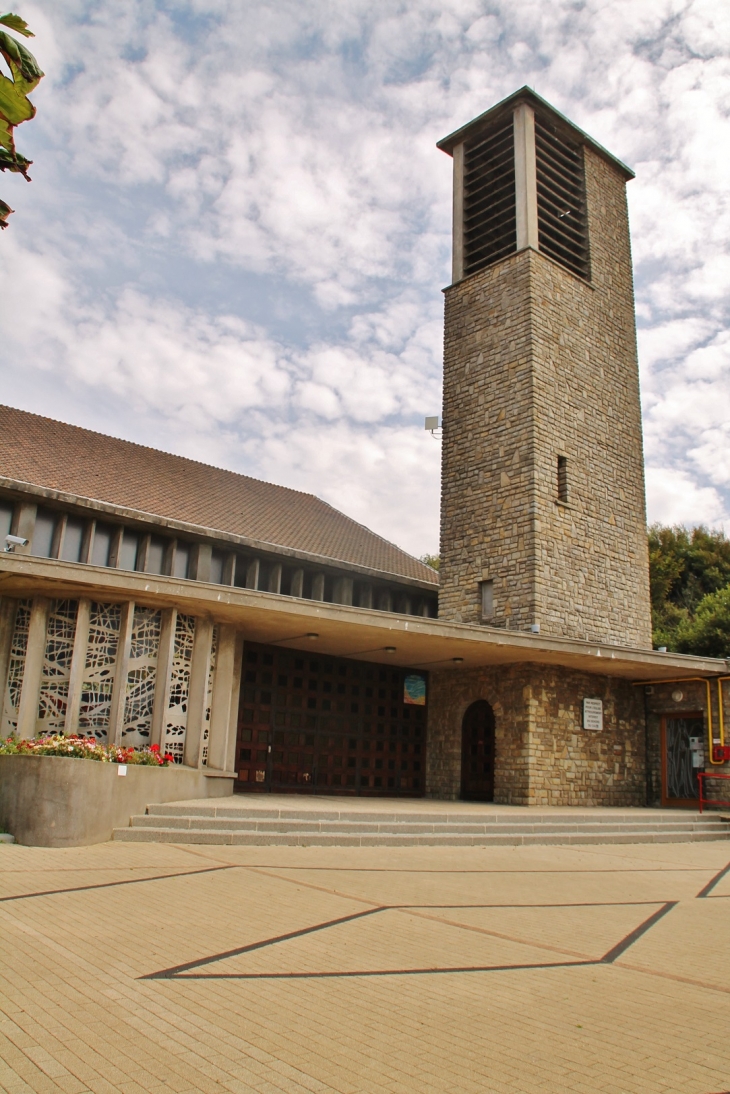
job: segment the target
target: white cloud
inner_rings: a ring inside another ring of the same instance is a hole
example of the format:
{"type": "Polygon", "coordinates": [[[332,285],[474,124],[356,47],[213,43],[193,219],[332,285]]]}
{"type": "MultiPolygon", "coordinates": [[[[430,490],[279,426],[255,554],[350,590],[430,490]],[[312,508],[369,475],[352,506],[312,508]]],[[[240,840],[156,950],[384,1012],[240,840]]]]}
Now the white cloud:
{"type": "Polygon", "coordinates": [[[629,188],[635,257],[651,517],[655,519],[724,520],[730,511],[727,331],[729,305],[730,15],[713,0],[632,0],[538,3],[533,0],[426,0],[395,6],[388,0],[313,0],[242,5],[229,0],[153,1],[29,0],[22,12],[39,35],[32,45],[48,75],[37,90],[38,118],[18,134],[36,159],[33,186],[2,176],[3,194],[19,210],[3,238],[4,399],[321,493],[330,501],[419,553],[437,547],[438,447],[419,427],[422,414],[439,410],[441,285],[448,280],[451,162],[433,142],[527,82],[638,171],[629,188]]]}

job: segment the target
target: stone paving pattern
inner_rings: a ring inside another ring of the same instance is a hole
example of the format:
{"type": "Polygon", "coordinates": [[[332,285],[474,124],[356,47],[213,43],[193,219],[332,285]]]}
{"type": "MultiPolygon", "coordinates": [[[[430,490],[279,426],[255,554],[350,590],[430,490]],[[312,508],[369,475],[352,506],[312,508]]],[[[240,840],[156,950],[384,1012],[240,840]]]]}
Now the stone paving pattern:
{"type": "Polygon", "coordinates": [[[730,950],[727,945],[730,879],[727,844],[568,848],[468,849],[356,849],[248,848],[106,844],[64,851],[0,845],[2,961],[0,969],[0,1091],[78,1094],[342,1092],[434,1092],[516,1094],[537,1091],[625,1094],[711,1094],[730,1090],[730,950]],[[629,945],[636,927],[659,915],[653,926],[629,945]]]}

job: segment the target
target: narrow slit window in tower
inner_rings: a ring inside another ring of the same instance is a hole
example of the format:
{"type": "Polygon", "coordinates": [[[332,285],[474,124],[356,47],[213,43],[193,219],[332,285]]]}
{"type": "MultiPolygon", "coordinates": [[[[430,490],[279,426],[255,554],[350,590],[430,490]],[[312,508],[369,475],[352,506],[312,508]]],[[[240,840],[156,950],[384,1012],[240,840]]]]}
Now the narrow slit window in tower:
{"type": "Polygon", "coordinates": [[[481,617],[482,621],[492,620],[494,613],[493,582],[491,579],[480,582],[481,604],[481,617]]]}
{"type": "Polygon", "coordinates": [[[544,119],[536,114],[535,126],[539,249],[544,253],[574,273],[587,280],[590,275],[585,190],[583,152],[581,147],[572,143],[544,119]]]}
{"type": "Polygon", "coordinates": [[[568,504],[568,464],[567,457],[563,456],[557,456],[557,492],[558,496],[557,500],[561,503],[568,504]]]}
{"type": "Polygon", "coordinates": [[[471,274],[497,261],[516,250],[516,210],[513,121],[511,116],[506,120],[466,141],[464,149],[464,275],[471,274]]]}

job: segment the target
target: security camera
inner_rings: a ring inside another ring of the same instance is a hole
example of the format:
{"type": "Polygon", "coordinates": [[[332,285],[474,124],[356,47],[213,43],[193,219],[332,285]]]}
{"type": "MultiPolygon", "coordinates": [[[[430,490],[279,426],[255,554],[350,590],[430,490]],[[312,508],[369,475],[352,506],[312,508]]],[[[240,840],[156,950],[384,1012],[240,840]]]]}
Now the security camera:
{"type": "Polygon", "coordinates": [[[29,542],[27,538],[25,538],[9,534],[5,536],[5,545],[4,552],[13,552],[17,546],[27,546],[29,542]]]}

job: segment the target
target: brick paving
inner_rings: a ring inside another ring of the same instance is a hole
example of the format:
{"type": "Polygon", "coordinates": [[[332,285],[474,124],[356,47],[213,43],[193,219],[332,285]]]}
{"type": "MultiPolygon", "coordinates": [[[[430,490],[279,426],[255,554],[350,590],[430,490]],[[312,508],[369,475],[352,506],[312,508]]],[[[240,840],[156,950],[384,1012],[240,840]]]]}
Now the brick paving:
{"type": "Polygon", "coordinates": [[[620,847],[404,848],[195,847],[117,843],[67,850],[0,846],[0,1090],[9,1094],[186,1092],[286,1094],[437,1092],[520,1094],[537,1091],[625,1094],[716,1094],[730,1090],[730,949],[727,945],[730,897],[727,843],[634,845],[620,847]]]}

